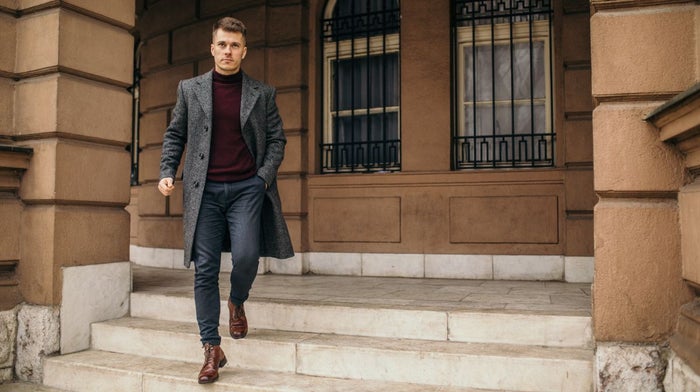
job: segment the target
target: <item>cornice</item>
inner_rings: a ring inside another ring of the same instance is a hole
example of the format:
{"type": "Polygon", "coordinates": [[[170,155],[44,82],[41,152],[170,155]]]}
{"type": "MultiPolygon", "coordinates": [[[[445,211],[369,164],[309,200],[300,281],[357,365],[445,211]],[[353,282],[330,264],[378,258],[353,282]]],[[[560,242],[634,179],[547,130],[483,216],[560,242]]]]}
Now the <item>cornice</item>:
{"type": "Polygon", "coordinates": [[[650,113],[645,119],[659,129],[660,133],[659,137],[662,141],[672,143],[684,154],[686,166],[694,175],[700,174],[700,82],[685,91],[679,94],[650,113]]]}

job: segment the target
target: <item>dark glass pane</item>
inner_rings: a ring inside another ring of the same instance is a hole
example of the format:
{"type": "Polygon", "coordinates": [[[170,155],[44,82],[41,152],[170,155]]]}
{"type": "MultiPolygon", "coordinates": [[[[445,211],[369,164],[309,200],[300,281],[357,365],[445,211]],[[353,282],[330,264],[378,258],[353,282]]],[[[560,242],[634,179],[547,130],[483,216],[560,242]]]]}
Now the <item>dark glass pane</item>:
{"type": "Polygon", "coordinates": [[[333,73],[337,72],[336,76],[337,84],[333,86],[331,95],[332,99],[332,111],[340,110],[363,109],[376,107],[399,106],[398,53],[382,55],[366,56],[350,59],[337,60],[333,62],[333,73]]]}

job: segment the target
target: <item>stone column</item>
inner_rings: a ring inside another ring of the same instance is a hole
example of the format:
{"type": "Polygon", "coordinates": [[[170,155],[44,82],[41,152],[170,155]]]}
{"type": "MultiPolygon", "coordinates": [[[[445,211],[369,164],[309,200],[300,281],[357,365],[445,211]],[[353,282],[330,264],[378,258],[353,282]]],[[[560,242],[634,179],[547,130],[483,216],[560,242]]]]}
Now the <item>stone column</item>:
{"type": "Polygon", "coordinates": [[[35,151],[31,163],[23,179],[20,195],[25,205],[20,230],[20,260],[17,270],[21,295],[29,305],[19,309],[18,345],[16,374],[22,380],[41,381],[41,356],[59,350],[64,353],[89,347],[89,322],[121,316],[128,311],[128,294],[130,286],[129,243],[129,217],[124,208],[128,203],[130,161],[125,146],[131,142],[131,95],[126,89],[132,82],[134,8],[134,0],[93,1],[81,0],[54,1],[20,0],[11,3],[17,8],[4,7],[14,17],[12,33],[16,54],[11,74],[14,103],[12,108],[13,126],[1,131],[18,145],[30,147],[35,151]]]}
{"type": "Polygon", "coordinates": [[[693,37],[696,7],[692,1],[667,1],[663,6],[657,1],[612,1],[592,0],[593,13],[591,20],[592,90],[597,106],[593,112],[594,184],[599,200],[594,213],[595,273],[593,295],[593,314],[599,391],[661,391],[666,364],[666,352],[663,345],[674,329],[680,306],[690,300],[690,292],[681,279],[681,249],[677,195],[679,190],[689,179],[679,151],[660,140],[658,132],[653,126],[643,121],[644,117],[665,101],[694,84],[697,78],[693,37]]]}

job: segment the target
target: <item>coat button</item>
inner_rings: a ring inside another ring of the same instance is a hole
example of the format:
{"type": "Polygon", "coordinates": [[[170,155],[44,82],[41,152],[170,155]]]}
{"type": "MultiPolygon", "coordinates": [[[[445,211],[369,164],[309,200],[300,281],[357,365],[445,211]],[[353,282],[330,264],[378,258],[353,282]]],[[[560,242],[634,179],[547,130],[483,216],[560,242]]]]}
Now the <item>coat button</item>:
{"type": "Polygon", "coordinates": [[[201,158],[199,159],[204,159],[205,155],[202,153],[200,153],[199,157],[201,158]]]}
{"type": "Polygon", "coordinates": [[[194,187],[197,188],[199,187],[199,182],[195,182],[194,187]]]}
{"type": "Polygon", "coordinates": [[[208,126],[205,126],[204,131],[204,132],[208,132],[208,126]]]}

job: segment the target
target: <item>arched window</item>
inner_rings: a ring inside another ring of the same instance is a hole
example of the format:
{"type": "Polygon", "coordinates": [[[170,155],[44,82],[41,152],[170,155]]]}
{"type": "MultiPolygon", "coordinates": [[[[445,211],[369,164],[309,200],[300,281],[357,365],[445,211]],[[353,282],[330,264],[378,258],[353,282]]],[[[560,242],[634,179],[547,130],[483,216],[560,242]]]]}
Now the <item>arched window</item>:
{"type": "Polygon", "coordinates": [[[455,60],[456,125],[453,143],[454,169],[549,166],[554,165],[554,146],[555,136],[553,124],[551,17],[552,13],[551,0],[453,0],[452,6],[453,12],[455,60]]]}
{"type": "Polygon", "coordinates": [[[321,145],[322,173],[400,171],[400,114],[399,37],[400,15],[398,0],[330,0],[326,6],[322,27],[324,87],[324,118],[323,141],[321,145]]]}

